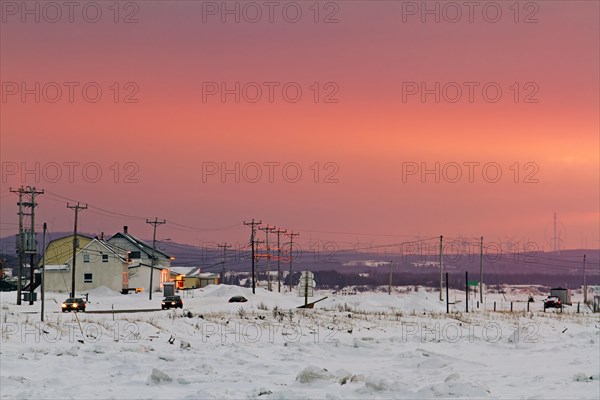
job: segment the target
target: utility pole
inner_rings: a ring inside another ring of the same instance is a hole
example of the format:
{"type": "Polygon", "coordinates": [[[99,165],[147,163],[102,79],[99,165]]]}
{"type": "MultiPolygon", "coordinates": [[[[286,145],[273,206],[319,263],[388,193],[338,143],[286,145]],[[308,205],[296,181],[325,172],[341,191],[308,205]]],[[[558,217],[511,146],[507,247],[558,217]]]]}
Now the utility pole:
{"type": "Polygon", "coordinates": [[[280,265],[281,257],[280,236],[282,233],[284,234],[288,232],[286,230],[282,230],[278,228],[278,229],[273,232],[277,235],[277,274],[278,288],[278,292],[281,292],[281,270],[280,265]]]}
{"type": "Polygon", "coordinates": [[[389,285],[388,294],[391,295],[392,286],[392,282],[393,266],[393,261],[390,261],[390,270],[389,281],[389,285]]]}
{"type": "Polygon", "coordinates": [[[36,190],[35,187],[29,187],[30,201],[26,206],[31,208],[30,219],[31,220],[30,237],[29,245],[27,246],[26,250],[30,255],[30,284],[29,282],[30,292],[29,305],[34,305],[34,281],[35,267],[34,262],[37,251],[35,231],[35,207],[38,205],[35,201],[35,196],[39,194],[44,194],[44,190],[36,190]]]}
{"type": "Polygon", "coordinates": [[[481,236],[480,239],[480,302],[483,307],[483,236],[481,236]]]}
{"type": "Polygon", "coordinates": [[[19,233],[17,236],[18,268],[17,277],[17,305],[21,305],[22,274],[23,252],[24,251],[23,247],[23,211],[22,206],[23,204],[22,199],[24,191],[23,186],[18,189],[14,189],[10,188],[10,193],[18,193],[19,200],[17,204],[19,208],[18,214],[19,216],[19,233]]]}
{"type": "Polygon", "coordinates": [[[220,248],[223,248],[222,264],[221,281],[220,283],[223,284],[224,282],[225,275],[226,271],[225,265],[226,257],[226,252],[227,248],[232,247],[232,245],[228,245],[225,241],[223,244],[217,246],[220,248]]]}
{"type": "Polygon", "coordinates": [[[78,246],[78,238],[77,234],[78,220],[78,214],[80,210],[84,210],[88,208],[87,205],[83,206],[78,202],[76,205],[72,206],[67,203],[67,208],[73,209],[75,213],[74,218],[74,233],[72,251],[72,274],[71,297],[75,297],[75,283],[76,255],[76,250],[78,246]]]}
{"type": "Polygon", "coordinates": [[[292,291],[292,273],[293,253],[293,239],[295,236],[299,236],[299,233],[295,233],[291,232],[285,234],[290,237],[290,247],[289,268],[289,288],[290,294],[292,291]]]}
{"type": "Polygon", "coordinates": [[[275,227],[271,227],[267,224],[268,225],[264,228],[258,228],[266,233],[266,242],[267,260],[268,290],[272,291],[271,281],[270,266],[270,258],[269,237],[269,233],[274,230],[275,230],[275,227]]]}
{"type": "Polygon", "coordinates": [[[443,250],[443,237],[444,236],[440,235],[439,257],[440,275],[440,301],[443,301],[443,250]]]}
{"type": "Polygon", "coordinates": [[[260,282],[260,266],[259,266],[261,255],[259,252],[260,248],[261,245],[265,243],[265,242],[266,241],[262,240],[255,239],[254,243],[255,247],[255,257],[256,261],[255,265],[256,277],[256,285],[259,286],[260,282]]]}
{"type": "Polygon", "coordinates": [[[306,271],[305,274],[305,294],[305,306],[309,305],[308,304],[308,287],[309,287],[308,283],[310,275],[308,271],[306,271]]]}
{"type": "Polygon", "coordinates": [[[586,271],[586,256],[584,253],[583,260],[583,280],[584,300],[584,304],[586,304],[588,303],[587,298],[587,290],[586,271]]]}
{"type": "Polygon", "coordinates": [[[156,250],[156,234],[157,226],[164,224],[166,224],[166,220],[158,220],[155,216],[155,220],[153,221],[146,219],[146,223],[153,225],[153,244],[152,259],[150,271],[149,295],[149,300],[152,300],[153,282],[153,277],[154,269],[156,258],[155,254],[156,250]]]}
{"type": "Polygon", "coordinates": [[[34,198],[39,194],[44,194],[44,190],[38,190],[34,187],[29,186],[26,188],[22,186],[18,189],[10,189],[10,192],[18,194],[19,198],[18,205],[19,209],[18,213],[19,217],[19,232],[17,241],[18,261],[17,301],[17,305],[21,305],[22,289],[23,263],[25,254],[30,254],[30,293],[29,304],[33,305],[34,281],[34,270],[35,272],[34,260],[37,250],[35,232],[35,208],[37,205],[34,198]],[[24,216],[30,216],[30,227],[27,231],[24,227],[24,216]],[[29,201],[23,201],[23,196],[27,194],[30,196],[29,201]],[[29,208],[32,210],[28,213],[24,212],[23,208],[29,208]]]}
{"type": "Polygon", "coordinates": [[[468,275],[468,271],[465,271],[465,298],[465,309],[468,314],[469,310],[468,305],[469,301],[469,288],[468,275]]]}
{"type": "Polygon", "coordinates": [[[446,312],[449,313],[449,294],[448,279],[448,275],[449,275],[446,271],[445,277],[446,295],[446,312]]]}
{"type": "Polygon", "coordinates": [[[255,277],[255,239],[256,227],[260,225],[262,221],[255,222],[253,218],[251,222],[243,222],[243,224],[251,227],[251,246],[252,268],[252,289],[254,295],[255,293],[256,284],[255,277]]]}
{"type": "Polygon", "coordinates": [[[46,267],[45,262],[46,240],[47,225],[45,222],[43,225],[42,248],[43,253],[42,256],[42,263],[41,298],[41,321],[44,322],[44,312],[45,290],[45,275],[46,267]]]}

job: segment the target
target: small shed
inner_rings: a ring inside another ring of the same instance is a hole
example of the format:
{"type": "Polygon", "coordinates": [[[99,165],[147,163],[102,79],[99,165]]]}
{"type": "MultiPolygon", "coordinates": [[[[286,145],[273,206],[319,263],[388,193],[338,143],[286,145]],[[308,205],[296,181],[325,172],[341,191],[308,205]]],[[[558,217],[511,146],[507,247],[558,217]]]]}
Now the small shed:
{"type": "Polygon", "coordinates": [[[165,297],[170,296],[174,296],[175,294],[175,282],[164,282],[163,285],[163,294],[165,297]]]}
{"type": "Polygon", "coordinates": [[[569,289],[559,287],[557,288],[552,288],[551,291],[550,296],[555,296],[559,298],[560,298],[562,304],[565,305],[572,305],[571,298],[571,293],[569,289]]]}
{"type": "Polygon", "coordinates": [[[593,309],[594,313],[600,313],[600,295],[596,295],[594,296],[593,309]]]}

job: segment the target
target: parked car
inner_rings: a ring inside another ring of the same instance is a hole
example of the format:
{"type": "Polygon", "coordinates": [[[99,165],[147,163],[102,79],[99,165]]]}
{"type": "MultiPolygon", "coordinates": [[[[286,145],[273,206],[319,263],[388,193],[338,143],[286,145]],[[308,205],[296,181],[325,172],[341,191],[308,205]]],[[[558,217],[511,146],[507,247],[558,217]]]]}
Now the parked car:
{"type": "Polygon", "coordinates": [[[229,303],[236,302],[246,302],[248,301],[245,297],[241,296],[234,296],[229,299],[229,303]]]}
{"type": "Polygon", "coordinates": [[[544,300],[544,310],[548,308],[562,308],[562,303],[560,298],[556,296],[550,296],[544,300]]]}
{"type": "Polygon", "coordinates": [[[162,309],[177,308],[181,308],[183,307],[183,303],[181,298],[179,297],[181,296],[167,296],[162,300],[161,305],[162,309]]]}
{"type": "Polygon", "coordinates": [[[86,310],[86,305],[85,301],[81,298],[69,298],[63,302],[62,305],[62,312],[79,311],[85,312],[86,310]]]}

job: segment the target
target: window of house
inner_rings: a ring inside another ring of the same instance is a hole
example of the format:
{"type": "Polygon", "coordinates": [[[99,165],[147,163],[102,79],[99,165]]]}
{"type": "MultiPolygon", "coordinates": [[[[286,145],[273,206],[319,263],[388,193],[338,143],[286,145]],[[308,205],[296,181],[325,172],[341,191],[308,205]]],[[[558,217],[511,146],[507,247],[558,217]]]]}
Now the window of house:
{"type": "Polygon", "coordinates": [[[83,262],[87,263],[90,262],[90,255],[88,254],[84,254],[83,257],[83,262]]]}
{"type": "Polygon", "coordinates": [[[109,257],[108,254],[102,254],[102,262],[106,262],[105,263],[109,261],[109,257]]]}
{"type": "Polygon", "coordinates": [[[139,251],[132,251],[130,252],[129,253],[129,259],[140,259],[141,257],[141,252],[139,251]]]}
{"type": "Polygon", "coordinates": [[[84,283],[91,283],[93,282],[92,273],[84,273],[84,283]]]}

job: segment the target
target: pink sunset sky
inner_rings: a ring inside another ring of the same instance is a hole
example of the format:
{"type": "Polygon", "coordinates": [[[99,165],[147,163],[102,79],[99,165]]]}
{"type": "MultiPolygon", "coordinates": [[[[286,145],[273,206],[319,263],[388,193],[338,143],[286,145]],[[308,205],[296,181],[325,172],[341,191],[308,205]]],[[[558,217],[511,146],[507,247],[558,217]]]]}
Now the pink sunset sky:
{"type": "Polygon", "coordinates": [[[558,216],[563,248],[599,248],[600,202],[599,2],[592,1],[483,2],[471,11],[460,1],[451,9],[443,2],[344,1],[332,2],[276,2],[271,16],[264,3],[167,1],[109,2],[81,2],[70,17],[68,8],[58,10],[33,2],[2,2],[0,45],[2,189],[0,195],[1,237],[17,234],[17,196],[8,189],[30,184],[47,192],[38,198],[37,219],[55,232],[72,230],[73,212],[66,208],[67,198],[91,205],[79,215],[81,232],[114,234],[127,224],[134,235],[147,239],[153,233],[144,218],[167,219],[158,236],[189,244],[248,241],[249,229],[241,223],[254,218],[301,234],[298,240],[333,240],[348,248],[354,242],[394,243],[410,237],[455,236],[532,241],[549,250],[554,211],[558,216]]]}

